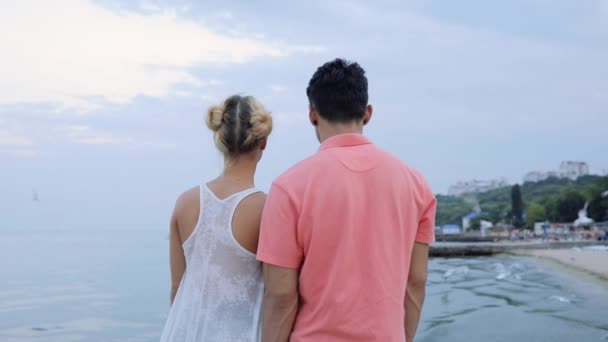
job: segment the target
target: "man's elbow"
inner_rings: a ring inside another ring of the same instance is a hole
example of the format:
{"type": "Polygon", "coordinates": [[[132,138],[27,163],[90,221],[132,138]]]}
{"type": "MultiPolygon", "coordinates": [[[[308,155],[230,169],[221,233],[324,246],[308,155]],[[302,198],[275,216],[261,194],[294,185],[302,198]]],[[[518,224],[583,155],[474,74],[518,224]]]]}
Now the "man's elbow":
{"type": "Polygon", "coordinates": [[[425,272],[416,272],[418,273],[410,274],[410,275],[408,279],[407,287],[410,289],[414,289],[424,291],[427,281],[427,273],[425,272]]]}
{"type": "Polygon", "coordinates": [[[271,306],[274,310],[281,311],[285,311],[292,310],[296,308],[298,304],[298,295],[297,290],[288,290],[270,289],[266,288],[264,295],[264,300],[267,305],[271,306]]]}

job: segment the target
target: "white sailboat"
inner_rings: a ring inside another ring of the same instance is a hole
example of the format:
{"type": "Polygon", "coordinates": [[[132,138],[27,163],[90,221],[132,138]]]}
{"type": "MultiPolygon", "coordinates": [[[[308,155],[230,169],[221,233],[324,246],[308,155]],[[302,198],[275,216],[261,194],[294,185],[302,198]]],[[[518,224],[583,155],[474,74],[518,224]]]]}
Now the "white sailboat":
{"type": "Polygon", "coordinates": [[[36,202],[40,202],[39,195],[36,189],[33,189],[32,192],[32,201],[36,202]]]}

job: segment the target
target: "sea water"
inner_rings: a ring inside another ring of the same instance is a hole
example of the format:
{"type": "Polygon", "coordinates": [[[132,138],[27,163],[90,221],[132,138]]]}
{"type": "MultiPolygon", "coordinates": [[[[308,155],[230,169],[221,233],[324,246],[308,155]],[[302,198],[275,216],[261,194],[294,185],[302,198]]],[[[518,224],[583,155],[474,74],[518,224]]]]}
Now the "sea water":
{"type": "MultiPolygon", "coordinates": [[[[124,227],[100,230],[84,229],[68,229],[16,228],[0,230],[0,341],[155,341],[159,338],[169,305],[169,269],[167,232],[161,229],[136,229],[124,227]]],[[[528,258],[498,256],[478,258],[431,259],[426,301],[417,338],[417,342],[446,341],[553,341],[608,341],[608,287],[597,279],[581,273],[575,273],[528,258]]]]}

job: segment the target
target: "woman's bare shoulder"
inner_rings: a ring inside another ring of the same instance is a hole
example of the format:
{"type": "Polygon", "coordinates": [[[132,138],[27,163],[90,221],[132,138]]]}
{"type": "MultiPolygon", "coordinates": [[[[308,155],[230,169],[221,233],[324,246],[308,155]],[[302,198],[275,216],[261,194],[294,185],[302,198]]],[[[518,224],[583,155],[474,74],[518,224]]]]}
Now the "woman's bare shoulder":
{"type": "Polygon", "coordinates": [[[238,207],[238,211],[244,216],[250,218],[260,217],[266,200],[267,195],[262,192],[256,192],[244,198],[241,202],[238,207]]]}
{"type": "Polygon", "coordinates": [[[200,190],[201,192],[200,186],[195,186],[181,193],[177,198],[174,211],[177,214],[186,211],[190,211],[194,207],[198,208],[200,204],[200,190]]]}
{"type": "Polygon", "coordinates": [[[243,202],[247,202],[252,206],[256,207],[263,206],[265,202],[267,197],[266,193],[259,191],[261,192],[256,192],[250,195],[243,199],[243,202]]]}
{"type": "Polygon", "coordinates": [[[261,218],[264,205],[266,198],[266,194],[260,192],[249,195],[239,203],[233,219],[232,225],[233,233],[237,241],[242,247],[255,254],[257,251],[261,218]]]}

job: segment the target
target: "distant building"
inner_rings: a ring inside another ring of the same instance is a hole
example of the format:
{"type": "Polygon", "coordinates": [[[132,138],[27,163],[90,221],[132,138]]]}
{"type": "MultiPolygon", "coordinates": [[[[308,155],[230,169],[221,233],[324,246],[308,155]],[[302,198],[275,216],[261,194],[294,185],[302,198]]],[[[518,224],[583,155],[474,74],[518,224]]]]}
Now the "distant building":
{"type": "Polygon", "coordinates": [[[542,171],[533,171],[529,172],[524,176],[523,181],[526,182],[538,182],[543,181],[551,177],[562,178],[567,178],[572,180],[576,180],[579,177],[590,174],[589,166],[586,162],[574,161],[564,161],[560,163],[559,171],[550,171],[546,172],[542,171]]]}
{"type": "Polygon", "coordinates": [[[572,161],[562,161],[559,168],[559,173],[562,178],[568,178],[572,180],[576,180],[577,178],[582,176],[589,175],[589,166],[586,162],[572,161]]]}
{"type": "Polygon", "coordinates": [[[560,176],[557,172],[551,171],[547,172],[537,171],[533,171],[528,173],[524,176],[524,182],[540,182],[552,177],[560,178],[560,176]]]}
{"type": "Polygon", "coordinates": [[[487,231],[491,229],[493,227],[493,223],[490,221],[484,220],[480,220],[480,228],[481,236],[485,236],[487,235],[487,231]]]}
{"type": "Polygon", "coordinates": [[[468,181],[459,182],[449,187],[448,194],[454,196],[460,196],[464,194],[471,193],[477,193],[484,192],[504,187],[509,185],[508,181],[504,178],[498,178],[500,179],[480,180],[476,179],[468,181]]]}
{"type": "Polygon", "coordinates": [[[467,232],[466,231],[471,228],[471,224],[472,220],[481,216],[484,216],[485,214],[486,213],[478,212],[471,212],[462,218],[462,223],[463,231],[467,232]]]}
{"type": "Polygon", "coordinates": [[[461,234],[461,230],[460,226],[452,224],[448,224],[441,226],[441,233],[447,235],[461,234]]]}
{"type": "Polygon", "coordinates": [[[538,171],[531,171],[524,176],[524,182],[537,182],[542,181],[548,178],[547,174],[546,172],[538,171]]]}

